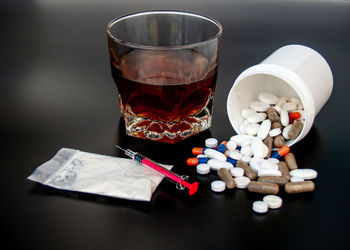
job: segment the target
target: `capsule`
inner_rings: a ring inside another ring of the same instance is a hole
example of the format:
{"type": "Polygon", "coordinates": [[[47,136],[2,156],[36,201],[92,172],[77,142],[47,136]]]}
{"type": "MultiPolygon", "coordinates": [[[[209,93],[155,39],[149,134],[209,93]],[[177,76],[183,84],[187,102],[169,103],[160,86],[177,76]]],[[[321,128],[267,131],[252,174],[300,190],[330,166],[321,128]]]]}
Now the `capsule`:
{"type": "Polygon", "coordinates": [[[296,111],[297,112],[293,112],[289,113],[289,120],[290,124],[293,124],[295,120],[297,120],[301,118],[301,113],[296,111]]]}
{"type": "Polygon", "coordinates": [[[272,122],[271,129],[271,130],[277,128],[281,128],[279,129],[283,130],[283,127],[281,123],[279,122],[274,122],[273,124],[272,122]]]}
{"type": "Polygon", "coordinates": [[[268,152],[266,156],[266,158],[270,158],[273,144],[273,140],[271,136],[268,135],[264,140],[263,143],[267,146],[268,150],[268,152]]]}
{"type": "Polygon", "coordinates": [[[227,141],[223,141],[220,145],[217,145],[219,146],[215,149],[221,153],[224,153],[226,151],[226,147],[227,141]]]}
{"type": "Polygon", "coordinates": [[[279,187],[277,184],[273,183],[264,182],[256,181],[251,181],[248,185],[248,190],[251,192],[253,192],[265,194],[277,194],[279,191],[279,187]]]}
{"type": "Polygon", "coordinates": [[[244,175],[250,179],[251,180],[255,180],[257,178],[257,174],[249,165],[244,162],[239,160],[240,161],[237,161],[236,167],[239,167],[243,169],[244,171],[244,175]]]}
{"type": "Polygon", "coordinates": [[[291,139],[294,139],[298,137],[303,128],[303,123],[299,121],[295,121],[292,126],[288,133],[288,137],[291,139]]]}
{"type": "Polygon", "coordinates": [[[313,191],[315,189],[315,185],[314,182],[310,181],[305,181],[301,182],[288,182],[284,187],[285,191],[290,194],[298,193],[309,192],[313,191]]]}
{"type": "Polygon", "coordinates": [[[287,178],[287,180],[290,180],[291,176],[289,172],[289,169],[287,165],[284,161],[280,161],[278,164],[278,168],[281,173],[283,177],[287,178]]]}
{"type": "Polygon", "coordinates": [[[261,176],[263,177],[259,177],[258,182],[274,183],[281,187],[285,185],[288,181],[288,179],[286,177],[282,176],[261,176]]]}
{"type": "Polygon", "coordinates": [[[199,158],[188,158],[186,161],[186,162],[188,166],[195,166],[199,164],[206,163],[207,163],[209,159],[205,157],[201,157],[199,158]]]}
{"type": "Polygon", "coordinates": [[[276,158],[278,159],[284,156],[289,153],[290,149],[288,145],[287,147],[286,145],[278,149],[278,151],[277,151],[272,154],[271,158],[276,158]]]}
{"type": "Polygon", "coordinates": [[[275,147],[279,148],[285,145],[285,141],[283,136],[282,135],[278,135],[275,137],[274,138],[273,142],[275,147]]]}
{"type": "Polygon", "coordinates": [[[234,180],[230,172],[230,171],[225,168],[220,168],[217,173],[220,179],[225,182],[226,188],[229,189],[233,189],[236,185],[234,180]]]}
{"type": "Polygon", "coordinates": [[[290,153],[287,153],[284,157],[286,163],[290,171],[291,170],[298,169],[298,167],[295,157],[293,153],[289,152],[290,153]]]}
{"type": "Polygon", "coordinates": [[[277,112],[273,106],[270,106],[267,111],[267,113],[268,119],[272,122],[270,123],[277,122],[278,122],[280,118],[277,112]]]}

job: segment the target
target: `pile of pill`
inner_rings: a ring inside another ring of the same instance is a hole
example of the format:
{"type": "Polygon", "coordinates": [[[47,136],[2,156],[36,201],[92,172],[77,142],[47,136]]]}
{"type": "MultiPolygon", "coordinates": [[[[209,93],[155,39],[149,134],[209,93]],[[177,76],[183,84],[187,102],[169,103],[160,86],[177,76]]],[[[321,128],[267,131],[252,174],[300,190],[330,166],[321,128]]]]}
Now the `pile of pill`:
{"type": "MultiPolygon", "coordinates": [[[[228,142],[224,141],[218,145],[217,139],[213,138],[206,139],[205,144],[206,148],[193,148],[192,153],[198,157],[191,158],[187,159],[187,165],[192,166],[196,166],[197,173],[202,175],[207,174],[211,171],[217,171],[217,174],[220,179],[211,183],[211,189],[215,192],[222,192],[226,189],[243,189],[247,188],[251,192],[259,193],[269,195],[277,195],[281,189],[290,194],[314,191],[315,185],[313,181],[317,176],[317,172],[312,169],[299,169],[294,154],[290,152],[290,148],[286,144],[273,153],[271,152],[272,146],[265,143],[261,138],[248,135],[236,135],[231,137],[228,142]]],[[[269,203],[264,200],[253,204],[253,210],[258,213],[266,213],[269,203]]],[[[279,198],[268,196],[267,200],[270,199],[278,200],[279,198]]],[[[276,205],[269,208],[277,208],[281,206],[276,205]]]]}
{"type": "Polygon", "coordinates": [[[291,97],[283,97],[279,98],[273,94],[267,93],[260,93],[258,96],[258,100],[251,102],[247,108],[243,108],[240,113],[243,120],[239,128],[240,134],[255,136],[263,140],[267,140],[274,145],[274,147],[280,147],[285,145],[286,140],[295,139],[301,132],[303,128],[304,113],[303,106],[299,98],[291,97]]]}

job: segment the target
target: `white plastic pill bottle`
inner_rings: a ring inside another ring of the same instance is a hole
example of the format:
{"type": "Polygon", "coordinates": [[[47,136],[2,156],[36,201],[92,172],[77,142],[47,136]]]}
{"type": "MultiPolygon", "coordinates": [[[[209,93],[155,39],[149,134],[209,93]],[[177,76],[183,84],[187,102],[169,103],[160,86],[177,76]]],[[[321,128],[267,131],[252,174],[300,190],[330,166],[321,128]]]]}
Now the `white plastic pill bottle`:
{"type": "Polygon", "coordinates": [[[308,47],[301,45],[288,45],[278,49],[259,64],[251,67],[242,72],[235,81],[229,93],[227,101],[227,111],[230,122],[237,134],[240,134],[239,130],[240,124],[244,121],[240,114],[241,109],[249,107],[250,102],[257,100],[259,93],[264,92],[270,93],[280,97],[299,97],[304,107],[304,125],[303,129],[297,138],[288,141],[286,145],[291,146],[305,137],[311,128],[315,117],[330,97],[333,86],[333,78],[331,70],[325,59],[316,51],[308,47]]]}

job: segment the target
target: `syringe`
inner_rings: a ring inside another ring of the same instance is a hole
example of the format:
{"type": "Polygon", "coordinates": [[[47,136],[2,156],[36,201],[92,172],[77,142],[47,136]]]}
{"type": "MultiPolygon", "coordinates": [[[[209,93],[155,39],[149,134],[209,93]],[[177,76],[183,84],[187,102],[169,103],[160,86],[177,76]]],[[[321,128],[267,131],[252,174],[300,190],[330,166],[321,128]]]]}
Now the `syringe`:
{"type": "Polygon", "coordinates": [[[176,186],[177,188],[183,190],[186,186],[189,190],[189,195],[192,195],[197,192],[198,188],[198,182],[195,182],[191,184],[187,182],[188,176],[180,176],[173,172],[165,168],[148,158],[140,154],[129,149],[124,149],[117,145],[114,145],[118,148],[124,151],[127,156],[139,163],[149,167],[162,174],[172,181],[173,181],[177,184],[176,186]]]}

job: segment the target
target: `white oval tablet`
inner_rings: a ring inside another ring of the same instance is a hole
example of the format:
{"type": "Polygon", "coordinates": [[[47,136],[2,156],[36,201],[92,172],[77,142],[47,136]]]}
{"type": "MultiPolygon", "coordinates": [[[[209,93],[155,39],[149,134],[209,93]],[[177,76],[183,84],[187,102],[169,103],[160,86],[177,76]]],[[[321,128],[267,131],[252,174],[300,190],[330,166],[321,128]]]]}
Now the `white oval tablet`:
{"type": "Polygon", "coordinates": [[[269,135],[272,137],[274,137],[280,134],[281,134],[281,129],[280,128],[276,128],[271,130],[270,129],[269,135]]]}
{"type": "Polygon", "coordinates": [[[240,177],[238,177],[234,178],[236,185],[237,188],[239,188],[243,189],[247,188],[248,184],[250,183],[250,179],[248,177],[242,176],[240,177]]]}
{"type": "Polygon", "coordinates": [[[208,158],[215,159],[221,161],[226,161],[226,156],[222,153],[216,150],[208,148],[209,149],[204,150],[204,156],[205,154],[208,158]]]}
{"type": "Polygon", "coordinates": [[[241,154],[238,150],[235,150],[230,153],[230,158],[237,160],[241,160],[242,159],[242,155],[241,154]]]}
{"type": "Polygon", "coordinates": [[[253,136],[257,135],[258,131],[260,127],[260,125],[258,124],[251,124],[247,126],[246,129],[246,134],[253,136]]]}
{"type": "Polygon", "coordinates": [[[269,133],[271,128],[271,121],[268,119],[267,119],[263,121],[260,126],[257,132],[257,137],[261,138],[263,141],[269,133]]]}
{"type": "Polygon", "coordinates": [[[296,110],[297,108],[297,104],[293,102],[288,102],[286,103],[281,106],[282,110],[284,110],[288,112],[292,112],[296,110]]]}
{"type": "Polygon", "coordinates": [[[304,179],[300,177],[293,176],[290,178],[290,182],[303,182],[304,180],[304,179]]]}
{"type": "Polygon", "coordinates": [[[240,151],[243,156],[245,155],[250,156],[252,155],[251,147],[249,146],[245,146],[241,148],[241,151],[240,151]]]}
{"type": "Polygon", "coordinates": [[[196,168],[197,173],[200,174],[205,175],[203,174],[208,174],[210,171],[210,166],[207,164],[198,164],[196,168]]]}
{"type": "Polygon", "coordinates": [[[214,159],[210,159],[207,163],[210,167],[211,169],[216,171],[220,169],[221,168],[225,168],[229,170],[234,167],[233,166],[232,164],[228,162],[224,162],[219,160],[214,159]]]}
{"type": "Polygon", "coordinates": [[[263,201],[256,201],[254,202],[253,203],[253,204],[252,208],[254,212],[259,213],[266,213],[268,210],[268,204],[263,201]]]}
{"type": "Polygon", "coordinates": [[[218,144],[218,140],[214,138],[209,138],[205,140],[205,146],[208,148],[215,148],[218,144]]]}
{"type": "Polygon", "coordinates": [[[232,136],[230,139],[230,140],[235,142],[237,146],[241,146],[241,144],[248,140],[250,140],[254,138],[253,136],[247,135],[234,135],[236,136],[232,136]]]}
{"type": "Polygon", "coordinates": [[[287,140],[291,139],[290,138],[288,135],[289,132],[292,126],[292,124],[290,124],[284,128],[282,132],[282,136],[287,140]]]}
{"type": "Polygon", "coordinates": [[[312,169],[296,169],[289,172],[292,177],[299,177],[305,179],[303,180],[314,179],[318,176],[316,175],[318,175],[316,171],[312,169]]]}
{"type": "Polygon", "coordinates": [[[274,209],[280,208],[282,205],[282,200],[279,196],[273,195],[266,195],[263,199],[264,202],[267,203],[269,208],[274,209]]]}
{"type": "Polygon", "coordinates": [[[232,176],[235,177],[240,177],[244,175],[244,170],[242,168],[236,167],[235,168],[231,168],[230,171],[232,176]]]}
{"type": "Polygon", "coordinates": [[[246,119],[250,116],[256,114],[256,111],[249,108],[245,108],[241,110],[241,114],[242,118],[246,119]]]}
{"type": "Polygon", "coordinates": [[[285,127],[289,125],[289,116],[287,111],[285,110],[281,110],[280,116],[280,120],[281,124],[285,127]]]}
{"type": "Polygon", "coordinates": [[[225,189],[225,183],[224,181],[216,180],[217,181],[213,181],[211,184],[211,190],[215,192],[223,192],[225,189]]]}
{"type": "Polygon", "coordinates": [[[267,104],[276,104],[278,102],[279,98],[276,96],[272,94],[268,93],[261,93],[258,95],[258,99],[262,102],[266,103],[267,104]]]}
{"type": "Polygon", "coordinates": [[[250,103],[250,107],[251,109],[256,111],[259,112],[266,112],[267,110],[270,106],[270,105],[259,101],[255,101],[250,103]]]}
{"type": "Polygon", "coordinates": [[[281,172],[279,170],[273,169],[261,169],[258,171],[258,175],[259,177],[264,176],[282,176],[281,172]]]}

